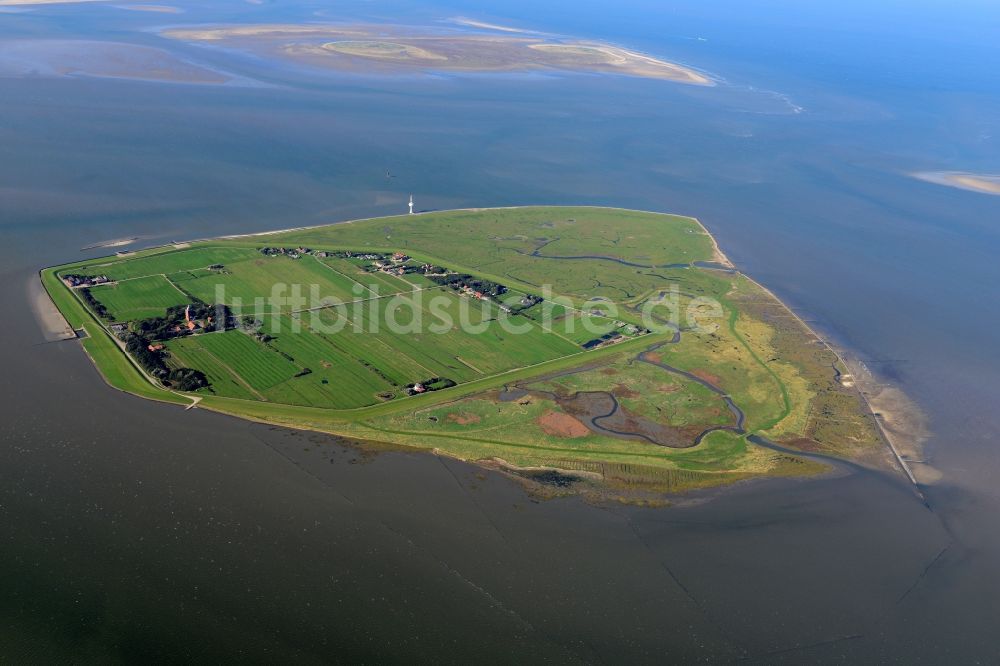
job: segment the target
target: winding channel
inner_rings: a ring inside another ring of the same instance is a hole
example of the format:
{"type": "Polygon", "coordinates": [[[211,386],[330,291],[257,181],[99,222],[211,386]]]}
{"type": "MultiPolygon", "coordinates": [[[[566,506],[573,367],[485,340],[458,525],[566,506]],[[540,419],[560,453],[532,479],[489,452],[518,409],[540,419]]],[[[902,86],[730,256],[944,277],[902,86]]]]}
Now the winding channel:
{"type": "MultiPolygon", "coordinates": [[[[745,414],[725,391],[711,383],[691,373],[647,357],[667,344],[675,344],[680,341],[681,335],[680,330],[675,330],[671,340],[652,345],[635,356],[634,360],[650,364],[699,384],[722,398],[735,419],[735,424],[712,426],[700,432],[690,444],[675,446],[663,443],[641,432],[619,430],[601,423],[615,416],[621,409],[621,405],[616,396],[609,391],[579,391],[568,397],[559,395],[554,392],[533,388],[519,384],[506,388],[500,400],[511,401],[530,394],[539,395],[556,402],[576,401],[582,397],[593,396],[610,401],[610,409],[604,413],[589,416],[587,420],[594,431],[618,437],[642,439],[654,445],[677,449],[693,448],[701,443],[710,433],[721,430],[730,431],[740,435],[746,434],[745,427],[746,418],[745,414]]],[[[586,366],[533,379],[534,383],[585,371],[593,368],[586,366]]]]}
{"type": "MultiPolygon", "coordinates": [[[[662,347],[680,342],[681,330],[675,327],[672,339],[654,344],[635,356],[634,360],[656,366],[668,372],[698,383],[722,398],[735,419],[735,425],[719,425],[708,428],[700,433],[691,444],[684,446],[671,446],[657,441],[643,433],[620,431],[601,425],[600,421],[613,417],[621,408],[619,401],[612,393],[605,391],[578,392],[568,399],[573,401],[583,394],[603,395],[611,401],[611,409],[607,413],[590,416],[589,423],[596,431],[619,437],[642,439],[658,446],[677,449],[693,448],[712,432],[723,430],[746,436],[746,416],[725,390],[689,372],[648,357],[662,347]]],[[[746,439],[754,444],[784,454],[814,460],[831,466],[834,470],[852,472],[876,477],[892,485],[897,485],[895,478],[875,471],[860,464],[827,454],[803,451],[782,446],[758,434],[750,434],[746,439]]],[[[631,267],[651,269],[662,268],[687,268],[696,267],[717,270],[727,273],[739,273],[738,269],[715,262],[698,261],[691,264],[646,265],[625,261],[614,257],[595,255],[569,256],[541,255],[542,248],[560,239],[555,238],[538,245],[532,253],[515,250],[521,255],[548,259],[567,260],[589,260],[608,261],[631,267]]],[[[511,400],[533,393],[543,395],[557,402],[561,399],[555,393],[530,389],[516,383],[506,399],[511,400]]],[[[592,369],[586,366],[533,380],[538,381],[592,369]]],[[[839,382],[843,375],[835,362],[830,365],[835,374],[835,380],[839,382]]],[[[930,509],[929,505],[914,481],[918,498],[930,509]]],[[[667,276],[656,276],[668,280],[667,276]]]]}
{"type": "Polygon", "coordinates": [[[698,445],[705,436],[715,431],[726,430],[734,432],[741,435],[746,434],[745,427],[746,418],[745,414],[735,403],[728,393],[706,380],[697,376],[690,372],[679,369],[659,361],[652,359],[648,356],[667,344],[674,344],[680,340],[680,331],[678,330],[671,341],[653,345],[637,355],[636,360],[658,367],[672,373],[688,379],[701,385],[722,398],[730,411],[736,419],[736,424],[731,426],[714,426],[700,433],[693,444],[698,445]]]}
{"type": "Polygon", "coordinates": [[[599,255],[561,256],[541,254],[541,250],[546,246],[561,239],[553,238],[539,245],[530,253],[515,248],[516,253],[526,256],[548,259],[565,260],[600,260],[612,262],[631,267],[651,269],[662,268],[689,268],[691,264],[679,263],[663,265],[654,265],[629,262],[615,257],[599,255]]]}

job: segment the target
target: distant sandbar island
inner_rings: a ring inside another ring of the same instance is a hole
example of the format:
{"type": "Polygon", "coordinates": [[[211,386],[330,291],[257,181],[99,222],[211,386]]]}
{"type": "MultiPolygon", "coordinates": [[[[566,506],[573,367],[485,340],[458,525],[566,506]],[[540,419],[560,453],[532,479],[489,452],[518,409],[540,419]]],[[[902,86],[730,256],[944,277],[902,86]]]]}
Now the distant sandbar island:
{"type": "Polygon", "coordinates": [[[918,179],[937,184],[992,195],[1000,195],[1000,174],[978,174],[965,172],[947,171],[937,172],[919,172],[912,175],[918,179]]]}
{"type": "Polygon", "coordinates": [[[318,67],[350,72],[396,74],[408,71],[485,72],[550,71],[615,74],[705,86],[715,85],[710,77],[691,68],[607,43],[523,32],[514,33],[500,26],[464,22],[465,29],[447,28],[414,28],[406,26],[347,24],[279,24],[233,25],[169,29],[161,33],[166,37],[193,43],[209,43],[318,67]]]}

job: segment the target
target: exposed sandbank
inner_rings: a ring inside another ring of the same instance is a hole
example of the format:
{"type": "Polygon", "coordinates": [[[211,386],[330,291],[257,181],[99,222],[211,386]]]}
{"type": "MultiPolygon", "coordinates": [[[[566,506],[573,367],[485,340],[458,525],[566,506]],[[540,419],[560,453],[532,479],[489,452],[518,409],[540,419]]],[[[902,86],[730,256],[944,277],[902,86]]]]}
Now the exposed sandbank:
{"type": "Polygon", "coordinates": [[[94,243],[81,248],[81,250],[87,250],[99,248],[109,248],[126,246],[135,242],[140,238],[136,237],[130,237],[128,238],[115,239],[94,243]]]}
{"type": "Polygon", "coordinates": [[[0,6],[16,6],[62,4],[74,4],[90,2],[96,2],[107,1],[105,0],[0,0],[0,6]]]}
{"type": "Polygon", "coordinates": [[[469,27],[510,33],[531,34],[540,34],[535,31],[506,26],[488,22],[462,17],[455,17],[449,20],[452,23],[469,27]]]}
{"type": "Polygon", "coordinates": [[[512,72],[542,70],[587,73],[606,73],[706,86],[715,85],[711,78],[688,67],[605,43],[546,37],[530,33],[506,34],[457,34],[405,26],[349,24],[260,24],[167,29],[162,33],[165,37],[192,42],[209,42],[251,52],[258,56],[281,58],[318,67],[361,73],[399,73],[407,71],[512,72]]]}
{"type": "Polygon", "coordinates": [[[1000,195],[1000,174],[979,174],[964,172],[919,172],[911,174],[914,178],[937,184],[980,193],[994,195],[1000,195]]]}
{"type": "Polygon", "coordinates": [[[840,376],[841,385],[858,393],[877,422],[881,435],[888,447],[887,456],[891,453],[891,460],[886,460],[890,465],[898,468],[916,486],[918,494],[922,497],[918,484],[936,480],[941,476],[922,461],[922,444],[928,437],[927,419],[921,410],[902,390],[879,381],[864,363],[837,350],[770,290],[752,278],[745,276],[783,307],[794,319],[815,341],[830,350],[848,372],[840,376]]]}
{"type": "Polygon", "coordinates": [[[0,43],[0,76],[17,77],[58,77],[81,76],[199,84],[222,84],[233,80],[227,75],[183,60],[162,49],[125,43],[104,41],[40,39],[36,40],[13,40],[0,43]]]}
{"type": "Polygon", "coordinates": [[[941,478],[941,473],[924,461],[922,445],[930,435],[927,418],[920,408],[900,389],[880,381],[864,363],[857,359],[847,358],[843,362],[852,374],[843,377],[841,382],[855,384],[868,403],[893,451],[904,464],[904,468],[920,484],[933,483],[941,478]]]}
{"type": "Polygon", "coordinates": [[[143,4],[127,4],[123,5],[115,5],[116,8],[134,11],[140,11],[158,13],[178,14],[183,12],[183,10],[177,7],[165,5],[143,4]]]}

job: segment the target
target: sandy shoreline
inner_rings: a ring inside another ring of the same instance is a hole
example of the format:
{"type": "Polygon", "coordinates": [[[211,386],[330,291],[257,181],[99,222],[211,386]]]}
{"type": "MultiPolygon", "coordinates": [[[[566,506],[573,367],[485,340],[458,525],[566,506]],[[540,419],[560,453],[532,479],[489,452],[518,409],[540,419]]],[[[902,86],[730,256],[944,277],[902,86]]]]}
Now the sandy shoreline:
{"type": "MultiPolygon", "coordinates": [[[[785,303],[770,290],[742,271],[741,274],[783,306],[798,323],[828,349],[851,374],[842,379],[842,385],[856,389],[878,425],[879,430],[896,463],[911,482],[923,498],[919,485],[923,481],[914,471],[911,461],[922,459],[921,443],[928,437],[926,418],[916,405],[899,389],[877,380],[872,372],[860,361],[846,360],[844,355],[821,336],[785,303]]],[[[939,477],[930,467],[920,473],[928,482],[939,477]]]]}
{"type": "Polygon", "coordinates": [[[139,240],[139,237],[129,237],[131,238],[111,239],[113,240],[102,241],[88,245],[82,248],[81,251],[102,248],[109,248],[126,246],[134,243],[139,240]]]}
{"type": "Polygon", "coordinates": [[[26,286],[29,304],[45,340],[51,342],[73,339],[77,337],[75,333],[65,318],[56,306],[42,284],[40,275],[30,277],[26,286]]]}

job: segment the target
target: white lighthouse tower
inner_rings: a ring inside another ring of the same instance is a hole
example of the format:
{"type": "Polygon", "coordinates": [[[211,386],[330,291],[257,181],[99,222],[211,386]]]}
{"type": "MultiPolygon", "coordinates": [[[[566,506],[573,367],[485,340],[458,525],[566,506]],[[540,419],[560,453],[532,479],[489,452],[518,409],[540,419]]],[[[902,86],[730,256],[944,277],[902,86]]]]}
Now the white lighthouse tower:
{"type": "Polygon", "coordinates": [[[413,208],[414,204],[412,195],[410,195],[409,200],[408,207],[409,205],[409,213],[410,215],[414,214],[413,208]]]}

